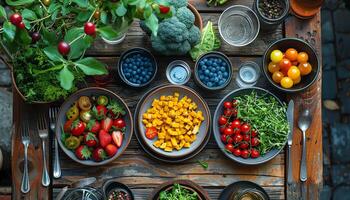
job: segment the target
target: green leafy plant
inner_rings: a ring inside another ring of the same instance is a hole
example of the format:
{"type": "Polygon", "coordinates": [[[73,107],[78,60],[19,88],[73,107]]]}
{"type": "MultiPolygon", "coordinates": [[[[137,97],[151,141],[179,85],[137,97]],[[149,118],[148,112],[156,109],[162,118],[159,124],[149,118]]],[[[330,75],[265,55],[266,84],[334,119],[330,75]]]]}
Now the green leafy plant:
{"type": "Polygon", "coordinates": [[[12,59],[16,82],[22,94],[30,101],[54,101],[66,96],[77,89],[76,84],[84,80],[85,75],[102,75],[108,73],[105,64],[94,58],[85,57],[85,53],[98,36],[112,40],[125,33],[135,18],[143,19],[154,36],[158,32],[158,19],[170,17],[172,13],[166,0],[125,0],[113,1],[91,0],[6,0],[6,4],[12,8],[12,11],[0,5],[0,18],[3,22],[0,31],[1,45],[12,59]]]}
{"type": "Polygon", "coordinates": [[[159,199],[162,200],[196,200],[198,199],[198,195],[196,192],[192,192],[183,187],[182,185],[178,184],[174,184],[171,190],[165,191],[161,191],[159,195],[159,199]]]}

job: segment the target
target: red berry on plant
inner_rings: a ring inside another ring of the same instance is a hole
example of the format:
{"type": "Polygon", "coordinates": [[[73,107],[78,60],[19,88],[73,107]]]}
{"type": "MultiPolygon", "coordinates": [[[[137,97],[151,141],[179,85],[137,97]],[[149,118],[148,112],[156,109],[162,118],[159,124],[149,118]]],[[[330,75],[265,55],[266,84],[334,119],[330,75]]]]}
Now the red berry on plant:
{"type": "Polygon", "coordinates": [[[243,141],[243,142],[240,143],[239,147],[242,149],[247,149],[249,146],[248,142],[243,141]]]}
{"type": "Polygon", "coordinates": [[[22,21],[22,17],[19,13],[15,13],[11,15],[10,18],[10,22],[14,25],[18,26],[22,21]]]}
{"type": "Polygon", "coordinates": [[[33,32],[31,36],[32,40],[33,44],[34,43],[40,40],[41,38],[41,37],[40,33],[36,32],[35,32],[34,33],[33,32]]]}
{"type": "Polygon", "coordinates": [[[245,149],[241,151],[241,157],[244,158],[248,158],[250,155],[250,151],[246,149],[245,149]]]}
{"type": "Polygon", "coordinates": [[[251,133],[251,137],[256,137],[258,134],[259,133],[255,130],[252,130],[251,133]]]}
{"type": "Polygon", "coordinates": [[[241,150],[237,148],[235,148],[232,153],[234,153],[232,154],[239,157],[241,154],[241,150]]]}
{"type": "Polygon", "coordinates": [[[227,122],[228,121],[227,118],[226,118],[223,116],[221,116],[218,121],[219,125],[225,125],[227,122]]]}
{"type": "Polygon", "coordinates": [[[25,25],[23,21],[21,22],[17,25],[18,28],[23,29],[25,28],[25,25]]]}
{"type": "Polygon", "coordinates": [[[232,102],[227,101],[225,102],[224,102],[223,106],[224,104],[224,108],[229,109],[233,108],[232,107],[232,102]]]}
{"type": "Polygon", "coordinates": [[[240,134],[236,134],[238,135],[235,135],[233,139],[234,141],[234,143],[239,143],[243,140],[243,136],[240,134]]]}
{"type": "Polygon", "coordinates": [[[258,138],[256,137],[255,137],[251,139],[251,144],[253,147],[259,145],[260,142],[258,138]]]}
{"type": "Polygon", "coordinates": [[[225,126],[221,126],[219,129],[220,133],[223,134],[224,134],[224,130],[227,128],[225,126]]]}
{"type": "Polygon", "coordinates": [[[226,150],[232,153],[234,149],[234,146],[231,144],[227,144],[225,147],[226,150]]]}
{"type": "Polygon", "coordinates": [[[86,22],[88,23],[85,23],[84,28],[84,32],[88,35],[95,35],[96,31],[96,27],[94,23],[90,22],[86,22]]]}
{"type": "Polygon", "coordinates": [[[249,142],[251,139],[250,135],[248,134],[244,134],[243,136],[243,140],[249,142]]]}
{"type": "Polygon", "coordinates": [[[251,157],[254,158],[258,158],[260,155],[259,151],[255,149],[251,149],[251,157]]]}
{"type": "Polygon", "coordinates": [[[232,128],[236,129],[240,129],[241,128],[241,124],[240,120],[237,119],[233,121],[232,124],[232,128]]]}
{"type": "Polygon", "coordinates": [[[249,125],[245,123],[245,125],[244,123],[241,127],[241,132],[246,134],[247,133],[250,131],[250,126],[249,125]]]}
{"type": "Polygon", "coordinates": [[[225,145],[227,142],[227,135],[223,134],[222,134],[220,138],[221,138],[221,140],[225,145]]]}
{"type": "Polygon", "coordinates": [[[159,5],[159,9],[162,14],[166,14],[170,11],[170,7],[162,5],[159,5]]]}
{"type": "Polygon", "coordinates": [[[62,41],[62,43],[61,41],[58,45],[58,50],[61,55],[68,55],[70,51],[70,45],[67,43],[62,41]]]}
{"type": "Polygon", "coordinates": [[[227,127],[226,129],[225,127],[224,134],[226,135],[230,135],[234,134],[234,130],[231,128],[227,127]]]}

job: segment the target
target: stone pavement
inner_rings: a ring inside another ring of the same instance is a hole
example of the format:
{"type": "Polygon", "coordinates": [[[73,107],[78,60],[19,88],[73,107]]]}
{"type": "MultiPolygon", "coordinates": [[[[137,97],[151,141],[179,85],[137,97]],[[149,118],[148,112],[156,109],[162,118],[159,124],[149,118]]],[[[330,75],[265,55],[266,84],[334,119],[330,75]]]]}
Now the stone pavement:
{"type": "Polygon", "coordinates": [[[341,0],[326,0],[322,12],[322,29],[323,85],[323,129],[324,169],[324,189],[321,198],[323,200],[345,200],[350,199],[350,125],[349,121],[350,117],[350,22],[350,5],[349,0],[339,1],[341,0]]]}

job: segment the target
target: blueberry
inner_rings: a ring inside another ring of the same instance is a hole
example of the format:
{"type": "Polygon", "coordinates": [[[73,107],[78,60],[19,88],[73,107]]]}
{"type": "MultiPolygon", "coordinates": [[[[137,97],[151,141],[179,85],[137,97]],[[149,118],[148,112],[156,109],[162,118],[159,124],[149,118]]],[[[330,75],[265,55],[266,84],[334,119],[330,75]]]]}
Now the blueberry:
{"type": "Polygon", "coordinates": [[[216,68],[214,67],[212,67],[210,71],[214,73],[215,71],[216,73],[216,68]]]}
{"type": "Polygon", "coordinates": [[[135,59],[139,62],[141,62],[143,60],[140,58],[135,59]]]}
{"type": "Polygon", "coordinates": [[[137,70],[137,66],[135,65],[133,65],[132,68],[133,70],[137,70]]]}
{"type": "Polygon", "coordinates": [[[206,65],[202,65],[201,68],[201,69],[206,70],[207,68],[207,66],[206,65]]]}
{"type": "Polygon", "coordinates": [[[148,71],[148,75],[150,75],[150,76],[154,73],[152,71],[148,71]]]}
{"type": "Polygon", "coordinates": [[[200,61],[199,64],[201,66],[205,65],[205,62],[204,61],[200,61]]]}
{"type": "Polygon", "coordinates": [[[221,79],[223,78],[222,74],[218,74],[218,79],[222,80],[221,79]]]}
{"type": "Polygon", "coordinates": [[[125,77],[127,78],[130,78],[131,76],[131,74],[129,73],[125,73],[125,77]]]}
{"type": "Polygon", "coordinates": [[[213,77],[214,74],[211,72],[209,74],[210,77],[213,77]]]}
{"type": "Polygon", "coordinates": [[[224,62],[223,61],[222,66],[227,66],[227,64],[228,63],[224,62]]]}
{"type": "Polygon", "coordinates": [[[132,75],[136,75],[138,73],[136,71],[132,71],[131,73],[132,75]]]}
{"type": "Polygon", "coordinates": [[[204,73],[205,72],[201,69],[199,69],[198,72],[199,75],[203,75],[204,73]]]}
{"type": "Polygon", "coordinates": [[[212,87],[213,85],[213,83],[211,82],[207,82],[207,84],[205,84],[209,87],[212,87]]]}
{"type": "Polygon", "coordinates": [[[225,72],[226,70],[226,68],[222,66],[221,68],[220,66],[220,71],[225,72]]]}
{"type": "Polygon", "coordinates": [[[209,81],[209,77],[207,76],[205,76],[204,81],[207,82],[209,81]]]}
{"type": "Polygon", "coordinates": [[[133,77],[130,81],[133,83],[136,83],[136,79],[134,78],[133,77]]]}
{"type": "Polygon", "coordinates": [[[223,77],[226,78],[228,77],[228,72],[225,71],[223,74],[223,77]]]}
{"type": "Polygon", "coordinates": [[[135,55],[137,56],[135,57],[141,57],[141,54],[139,53],[135,55]]]}
{"type": "Polygon", "coordinates": [[[205,75],[209,75],[210,73],[210,71],[208,69],[204,71],[205,75]]]}
{"type": "Polygon", "coordinates": [[[145,79],[148,80],[150,79],[150,75],[145,75],[145,79]]]}
{"type": "Polygon", "coordinates": [[[139,69],[135,70],[138,72],[136,73],[141,73],[141,70],[139,69]]]}
{"type": "Polygon", "coordinates": [[[145,76],[147,74],[145,73],[147,72],[143,71],[142,70],[141,75],[145,76]]]}
{"type": "Polygon", "coordinates": [[[207,62],[207,65],[212,66],[213,62],[211,60],[207,62]]]}
{"type": "Polygon", "coordinates": [[[206,59],[205,57],[203,60],[204,63],[207,63],[208,61],[207,57],[206,59]]]}
{"type": "Polygon", "coordinates": [[[205,76],[201,75],[199,77],[200,80],[204,80],[205,78],[205,76]]]}
{"type": "Polygon", "coordinates": [[[215,83],[219,82],[219,78],[217,77],[215,77],[214,80],[214,82],[217,82],[215,83]]]}
{"type": "Polygon", "coordinates": [[[213,68],[214,66],[216,68],[218,65],[215,61],[213,64],[213,68]]]}
{"type": "Polygon", "coordinates": [[[220,80],[218,84],[221,85],[223,85],[225,82],[226,81],[220,80]]]}

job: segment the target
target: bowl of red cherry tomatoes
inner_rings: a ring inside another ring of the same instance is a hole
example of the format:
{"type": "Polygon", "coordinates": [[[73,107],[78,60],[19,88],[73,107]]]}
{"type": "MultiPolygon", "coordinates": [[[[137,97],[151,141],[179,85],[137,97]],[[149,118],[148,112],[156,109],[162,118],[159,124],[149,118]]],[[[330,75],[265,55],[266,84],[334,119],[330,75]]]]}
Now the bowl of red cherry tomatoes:
{"type": "Polygon", "coordinates": [[[264,54],[263,61],[262,69],[263,73],[270,83],[277,88],[282,91],[287,92],[299,92],[304,90],[310,87],[317,79],[320,69],[319,60],[315,50],[311,45],[304,41],[300,39],[294,38],[284,38],[275,42],[268,47],[264,54]]]}

